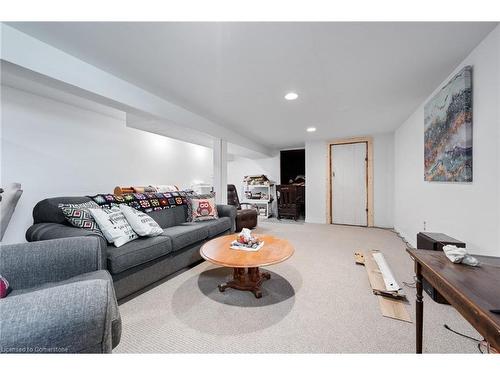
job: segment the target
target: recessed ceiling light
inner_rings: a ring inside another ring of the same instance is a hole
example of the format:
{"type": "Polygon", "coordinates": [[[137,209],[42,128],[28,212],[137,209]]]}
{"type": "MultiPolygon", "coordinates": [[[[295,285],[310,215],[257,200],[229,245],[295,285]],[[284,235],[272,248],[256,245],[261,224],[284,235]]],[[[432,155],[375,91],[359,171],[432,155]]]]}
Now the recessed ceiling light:
{"type": "Polygon", "coordinates": [[[316,130],[316,128],[314,127],[309,127],[305,130],[307,130],[307,132],[315,132],[316,130]]]}
{"type": "Polygon", "coordinates": [[[294,92],[290,92],[285,95],[285,99],[291,101],[289,100],[294,100],[298,98],[298,94],[294,92]]]}

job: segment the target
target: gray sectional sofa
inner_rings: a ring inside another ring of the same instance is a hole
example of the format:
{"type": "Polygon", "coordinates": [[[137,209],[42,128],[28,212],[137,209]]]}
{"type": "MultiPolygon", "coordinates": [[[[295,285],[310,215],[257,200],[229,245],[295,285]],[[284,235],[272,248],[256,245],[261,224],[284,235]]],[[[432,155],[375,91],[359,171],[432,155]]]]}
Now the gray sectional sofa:
{"type": "Polygon", "coordinates": [[[100,241],[103,266],[111,273],[117,298],[121,299],[200,260],[199,250],[202,244],[208,240],[218,236],[234,232],[235,226],[236,208],[228,205],[217,205],[219,219],[196,223],[186,222],[187,216],[187,206],[179,206],[148,213],[164,230],[162,235],[150,238],[142,237],[118,248],[113,245],[109,245],[104,238],[93,232],[71,226],[66,220],[58,204],[63,203],[82,203],[90,201],[90,197],[59,197],[42,200],[34,207],[33,214],[34,224],[26,231],[26,238],[29,242],[60,238],[89,236],[98,237],[100,241]]]}
{"type": "Polygon", "coordinates": [[[8,280],[12,290],[6,297],[0,300],[0,353],[110,353],[120,342],[122,325],[112,281],[108,272],[102,269],[100,240],[95,237],[76,237],[54,240],[0,246],[0,274],[8,280]]]}

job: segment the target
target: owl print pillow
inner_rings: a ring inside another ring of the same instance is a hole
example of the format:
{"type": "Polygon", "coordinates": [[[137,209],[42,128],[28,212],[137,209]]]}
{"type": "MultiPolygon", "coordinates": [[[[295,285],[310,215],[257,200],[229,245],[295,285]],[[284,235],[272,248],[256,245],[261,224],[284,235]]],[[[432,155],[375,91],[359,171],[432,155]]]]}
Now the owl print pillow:
{"type": "Polygon", "coordinates": [[[191,198],[192,216],[192,221],[195,222],[201,221],[218,219],[218,214],[215,202],[215,198],[191,198]]]}

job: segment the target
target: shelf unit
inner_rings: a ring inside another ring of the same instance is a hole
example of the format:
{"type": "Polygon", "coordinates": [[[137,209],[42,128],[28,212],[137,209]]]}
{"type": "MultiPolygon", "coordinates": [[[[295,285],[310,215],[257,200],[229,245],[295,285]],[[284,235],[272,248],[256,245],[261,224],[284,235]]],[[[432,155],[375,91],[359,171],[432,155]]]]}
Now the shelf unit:
{"type": "Polygon", "coordinates": [[[268,217],[272,216],[272,203],[274,199],[274,183],[268,184],[243,184],[243,195],[244,199],[241,200],[241,204],[254,206],[258,211],[260,217],[268,217]],[[246,198],[247,192],[251,192],[253,194],[258,192],[266,194],[267,198],[265,199],[256,199],[246,198]]]}

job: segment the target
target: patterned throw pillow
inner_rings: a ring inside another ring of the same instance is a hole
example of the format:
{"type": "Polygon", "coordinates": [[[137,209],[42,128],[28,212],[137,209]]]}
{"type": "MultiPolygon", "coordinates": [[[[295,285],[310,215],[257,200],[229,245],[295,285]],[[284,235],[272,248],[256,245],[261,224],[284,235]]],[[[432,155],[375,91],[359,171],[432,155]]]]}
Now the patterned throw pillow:
{"type": "Polygon", "coordinates": [[[113,243],[117,248],[139,237],[133,230],[119,207],[112,207],[111,209],[101,208],[93,208],[89,209],[90,212],[99,226],[108,242],[113,243]]]}
{"type": "Polygon", "coordinates": [[[158,224],[155,220],[148,215],[129,206],[125,204],[121,204],[119,207],[121,211],[134,231],[140,236],[147,236],[151,237],[161,235],[163,232],[163,230],[158,224]]]}
{"type": "Polygon", "coordinates": [[[218,219],[218,215],[217,208],[215,202],[215,198],[211,197],[212,198],[200,198],[202,199],[194,198],[191,199],[192,213],[192,221],[194,222],[210,220],[218,219]]]}
{"type": "Polygon", "coordinates": [[[9,291],[9,284],[7,280],[3,277],[0,274],[0,299],[5,298],[7,295],[9,291]]]}
{"type": "Polygon", "coordinates": [[[186,191],[187,209],[187,222],[192,222],[193,220],[193,209],[192,200],[195,199],[207,199],[214,198],[215,200],[215,194],[214,192],[205,194],[199,194],[193,191],[188,191],[187,193],[186,191]]]}
{"type": "Polygon", "coordinates": [[[152,187],[155,188],[155,191],[161,193],[178,191],[177,187],[174,185],[157,185],[152,187]]]}
{"type": "Polygon", "coordinates": [[[89,230],[95,232],[100,235],[103,235],[96,222],[88,209],[95,208],[99,208],[98,204],[92,201],[79,204],[64,204],[62,203],[58,205],[61,209],[66,219],[75,227],[89,230]]]}

